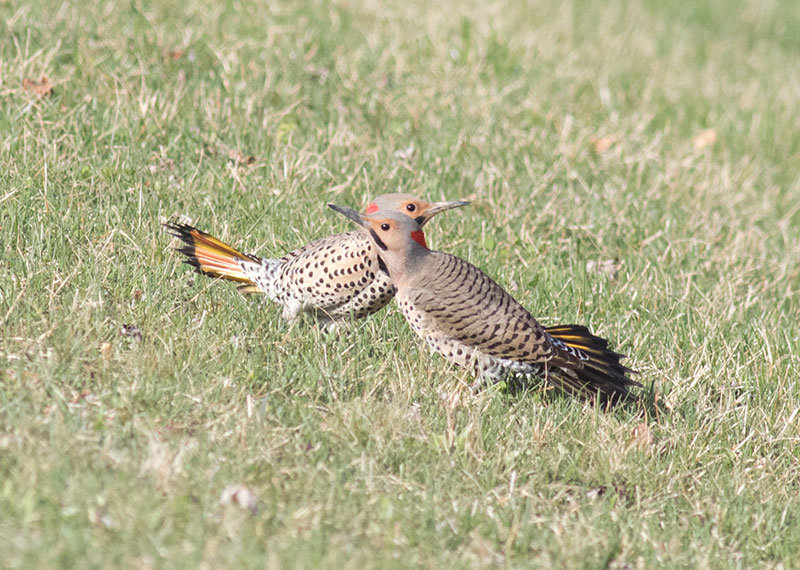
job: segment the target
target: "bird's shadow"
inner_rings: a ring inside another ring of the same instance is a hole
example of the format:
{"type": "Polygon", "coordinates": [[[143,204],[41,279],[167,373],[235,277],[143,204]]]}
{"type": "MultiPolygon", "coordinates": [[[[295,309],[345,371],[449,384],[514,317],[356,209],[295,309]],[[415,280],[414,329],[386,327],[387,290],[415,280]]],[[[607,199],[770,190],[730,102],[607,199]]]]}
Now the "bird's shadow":
{"type": "Polygon", "coordinates": [[[662,396],[656,389],[654,381],[623,397],[611,397],[599,393],[592,396],[577,395],[555,387],[540,379],[534,379],[521,375],[507,377],[497,388],[510,398],[517,399],[531,396],[535,394],[542,398],[545,402],[552,403],[565,399],[578,399],[582,401],[589,401],[593,406],[598,406],[605,411],[622,411],[657,423],[672,412],[672,408],[664,400],[662,396]]]}

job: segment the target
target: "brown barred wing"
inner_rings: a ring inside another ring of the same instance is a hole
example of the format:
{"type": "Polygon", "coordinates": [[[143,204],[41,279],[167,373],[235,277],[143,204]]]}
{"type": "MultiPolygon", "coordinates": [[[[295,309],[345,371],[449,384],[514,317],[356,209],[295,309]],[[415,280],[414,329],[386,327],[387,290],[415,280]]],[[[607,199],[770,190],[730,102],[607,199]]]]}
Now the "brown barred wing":
{"type": "Polygon", "coordinates": [[[407,291],[406,296],[416,309],[424,314],[425,327],[477,350],[484,355],[524,363],[539,363],[548,361],[554,357],[553,347],[543,328],[524,307],[487,275],[470,263],[457,257],[439,252],[434,252],[424,260],[425,266],[418,274],[413,287],[407,291]]]}

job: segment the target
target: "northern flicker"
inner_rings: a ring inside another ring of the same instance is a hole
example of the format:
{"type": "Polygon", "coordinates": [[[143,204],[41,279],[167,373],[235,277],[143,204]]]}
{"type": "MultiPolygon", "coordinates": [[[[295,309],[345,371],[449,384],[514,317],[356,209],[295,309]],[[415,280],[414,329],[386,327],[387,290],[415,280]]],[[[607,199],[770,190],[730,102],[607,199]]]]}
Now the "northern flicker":
{"type": "MultiPolygon", "coordinates": [[[[387,274],[381,267],[376,250],[367,233],[361,230],[321,238],[286,254],[279,259],[269,259],[241,252],[212,236],[189,225],[167,222],[166,227],[186,245],[177,250],[187,257],[186,262],[204,275],[240,283],[239,290],[245,293],[262,293],[283,307],[282,317],[290,321],[303,312],[313,313],[324,325],[343,318],[362,318],[381,309],[393,298],[394,291],[387,274]]],[[[399,212],[421,226],[435,215],[449,209],[467,205],[467,201],[428,202],[408,194],[393,193],[379,196],[367,206],[366,213],[382,210],[399,212]]]]}
{"type": "Polygon", "coordinates": [[[452,363],[468,369],[479,378],[477,382],[504,380],[508,375],[535,375],[564,390],[589,397],[598,395],[607,400],[617,400],[627,397],[629,386],[641,386],[626,375],[634,371],[620,364],[621,355],[608,349],[608,341],[594,335],[582,325],[564,325],[547,328],[539,324],[530,313],[499,285],[474,265],[453,255],[428,249],[422,227],[412,219],[392,212],[377,212],[365,215],[343,206],[328,205],[368,230],[395,288],[397,304],[411,327],[436,352],[452,363]]]}

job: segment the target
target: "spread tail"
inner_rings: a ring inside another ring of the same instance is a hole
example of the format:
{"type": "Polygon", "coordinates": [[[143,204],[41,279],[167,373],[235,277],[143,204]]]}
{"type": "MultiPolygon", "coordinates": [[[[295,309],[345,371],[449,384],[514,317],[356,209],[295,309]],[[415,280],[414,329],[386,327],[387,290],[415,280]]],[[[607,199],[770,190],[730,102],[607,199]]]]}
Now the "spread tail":
{"type": "Polygon", "coordinates": [[[576,392],[590,396],[599,394],[607,400],[618,401],[626,399],[629,394],[628,388],[633,386],[642,387],[639,383],[628,377],[628,373],[638,373],[620,363],[624,356],[609,349],[607,340],[592,334],[587,327],[580,325],[558,325],[544,328],[548,334],[568,347],[568,352],[576,356],[582,365],[581,367],[564,367],[549,371],[548,376],[553,381],[569,391],[576,392]]]}
{"type": "Polygon", "coordinates": [[[243,270],[246,266],[254,264],[261,266],[267,261],[253,255],[243,253],[207,233],[188,225],[169,222],[164,225],[172,235],[178,238],[183,242],[185,246],[175,249],[186,256],[184,262],[194,267],[197,272],[212,277],[240,283],[239,290],[244,293],[263,293],[262,288],[243,270]]]}

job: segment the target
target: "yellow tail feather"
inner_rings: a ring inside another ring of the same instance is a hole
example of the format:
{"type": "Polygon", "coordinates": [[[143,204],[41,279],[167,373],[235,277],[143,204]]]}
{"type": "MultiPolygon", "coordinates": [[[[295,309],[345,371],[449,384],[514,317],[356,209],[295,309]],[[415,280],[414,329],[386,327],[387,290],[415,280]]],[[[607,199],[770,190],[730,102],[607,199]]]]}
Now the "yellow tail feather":
{"type": "Polygon", "coordinates": [[[262,292],[257,286],[242,270],[238,261],[257,261],[249,256],[240,252],[229,245],[210,235],[189,225],[169,223],[165,226],[186,245],[177,250],[187,256],[186,263],[193,266],[199,272],[211,277],[223,279],[244,284],[239,288],[246,290],[242,292],[262,292]]]}
{"type": "Polygon", "coordinates": [[[584,325],[559,325],[544,328],[549,335],[569,346],[582,352],[587,356],[589,360],[583,360],[583,367],[568,371],[558,371],[556,375],[562,384],[590,392],[599,391],[612,398],[627,397],[629,386],[642,386],[630,378],[627,374],[636,372],[620,363],[624,356],[608,348],[608,341],[591,333],[584,325]]]}

